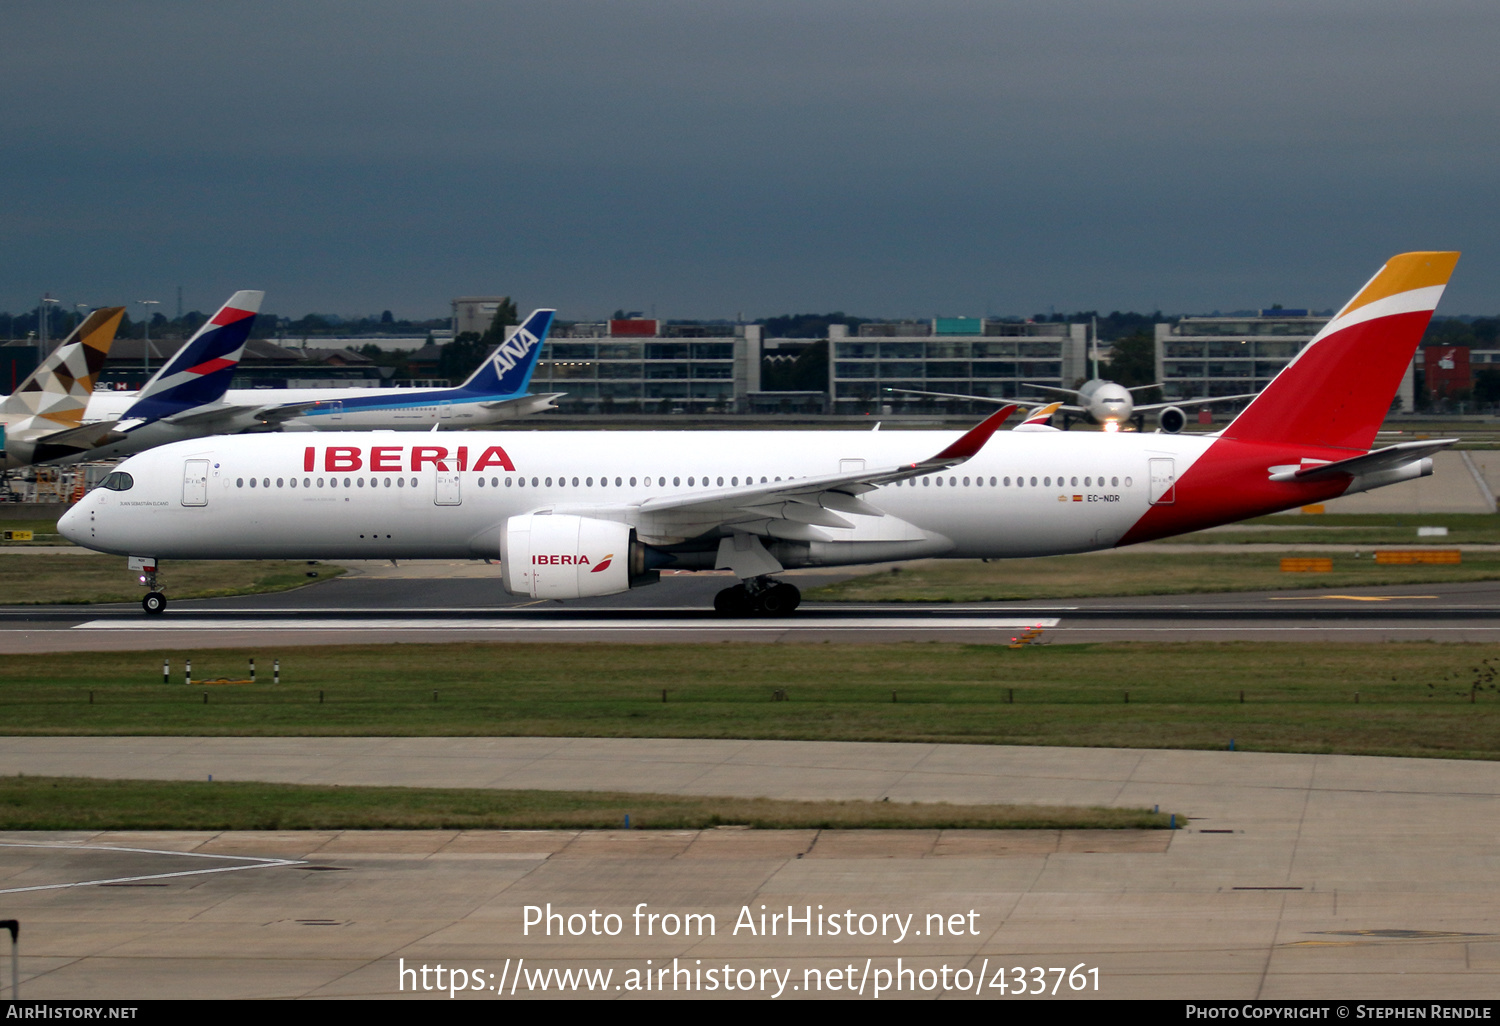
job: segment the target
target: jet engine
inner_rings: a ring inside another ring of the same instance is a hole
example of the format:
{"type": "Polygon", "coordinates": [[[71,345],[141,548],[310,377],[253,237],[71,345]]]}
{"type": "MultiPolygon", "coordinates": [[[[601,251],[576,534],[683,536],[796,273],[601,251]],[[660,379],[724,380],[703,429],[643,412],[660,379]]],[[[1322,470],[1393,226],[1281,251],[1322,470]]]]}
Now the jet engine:
{"type": "Polygon", "coordinates": [[[1161,431],[1167,433],[1180,433],[1188,420],[1183,410],[1174,406],[1170,406],[1161,410],[1158,414],[1158,424],[1161,431]]]}
{"type": "Polygon", "coordinates": [[[532,513],[509,518],[499,536],[503,586],[510,594],[542,599],[566,599],[601,596],[625,592],[631,587],[652,583],[657,576],[644,570],[647,547],[635,540],[633,528],[619,522],[562,514],[532,513]]]}

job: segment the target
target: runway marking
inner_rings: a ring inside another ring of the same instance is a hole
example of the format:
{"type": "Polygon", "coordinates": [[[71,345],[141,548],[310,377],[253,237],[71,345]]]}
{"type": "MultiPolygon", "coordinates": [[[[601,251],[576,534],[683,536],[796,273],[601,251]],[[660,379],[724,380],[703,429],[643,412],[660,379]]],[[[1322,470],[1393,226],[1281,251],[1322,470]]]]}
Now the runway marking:
{"type": "Polygon", "coordinates": [[[1318,596],[1270,596],[1269,601],[1300,601],[1339,600],[1373,602],[1385,602],[1395,600],[1435,599],[1440,596],[1433,595],[1403,595],[1381,596],[1353,595],[1322,595],[1318,596]]]}
{"type": "Polygon", "coordinates": [[[947,630],[1053,628],[1060,622],[1057,618],[996,619],[984,618],[941,620],[926,618],[891,619],[869,624],[851,623],[845,620],[804,618],[781,620],[648,620],[626,621],[613,620],[549,622],[544,620],[394,619],[331,620],[232,619],[154,620],[148,623],[123,620],[92,620],[68,628],[73,630],[184,631],[263,630],[292,631],[497,630],[596,631],[638,632],[645,630],[679,630],[692,627],[714,629],[768,631],[849,629],[854,630],[928,629],[947,630]]]}
{"type": "Polygon", "coordinates": [[[162,855],[247,862],[252,864],[143,875],[0,889],[0,894],[112,884],[121,884],[180,877],[284,866],[306,865],[306,860],[282,859],[260,857],[221,855],[195,852],[126,848],[112,846],[41,843],[0,842],[0,848],[40,848],[76,851],[83,850],[162,855]]]}

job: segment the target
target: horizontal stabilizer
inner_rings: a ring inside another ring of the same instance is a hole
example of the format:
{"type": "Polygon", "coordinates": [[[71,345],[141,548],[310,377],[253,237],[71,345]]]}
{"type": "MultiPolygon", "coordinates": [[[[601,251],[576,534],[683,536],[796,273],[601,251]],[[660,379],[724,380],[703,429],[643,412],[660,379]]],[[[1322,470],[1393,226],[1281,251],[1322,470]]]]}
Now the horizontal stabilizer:
{"type": "Polygon", "coordinates": [[[1391,470],[1430,456],[1456,443],[1458,438],[1404,442],[1349,459],[1332,462],[1313,462],[1291,467],[1272,467],[1271,481],[1315,481],[1341,475],[1358,476],[1391,470]]]}

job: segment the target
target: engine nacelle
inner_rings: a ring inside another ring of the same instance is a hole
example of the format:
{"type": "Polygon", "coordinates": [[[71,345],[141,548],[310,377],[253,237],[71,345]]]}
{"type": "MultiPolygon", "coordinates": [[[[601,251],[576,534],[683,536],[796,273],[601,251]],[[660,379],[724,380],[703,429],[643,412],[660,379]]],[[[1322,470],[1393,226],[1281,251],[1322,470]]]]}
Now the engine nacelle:
{"type": "Polygon", "coordinates": [[[1187,419],[1186,414],[1180,408],[1169,406],[1158,412],[1158,424],[1161,431],[1167,433],[1180,433],[1186,425],[1187,419]]]}
{"type": "Polygon", "coordinates": [[[643,558],[645,548],[633,540],[633,529],[624,523],[563,514],[527,514],[509,518],[499,536],[503,586],[508,593],[542,599],[566,599],[603,596],[624,592],[631,587],[632,550],[640,549],[643,558]]]}

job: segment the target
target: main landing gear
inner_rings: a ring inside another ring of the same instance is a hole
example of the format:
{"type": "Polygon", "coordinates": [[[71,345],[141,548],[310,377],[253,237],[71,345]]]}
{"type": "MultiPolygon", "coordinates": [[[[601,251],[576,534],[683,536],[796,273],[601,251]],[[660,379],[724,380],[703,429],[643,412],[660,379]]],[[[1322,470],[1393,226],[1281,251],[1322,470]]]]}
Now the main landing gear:
{"type": "Polygon", "coordinates": [[[742,583],[723,590],[716,595],[714,605],[717,613],[732,616],[787,616],[800,605],[801,595],[799,589],[792,585],[774,580],[767,576],[748,578],[742,583]]]}

